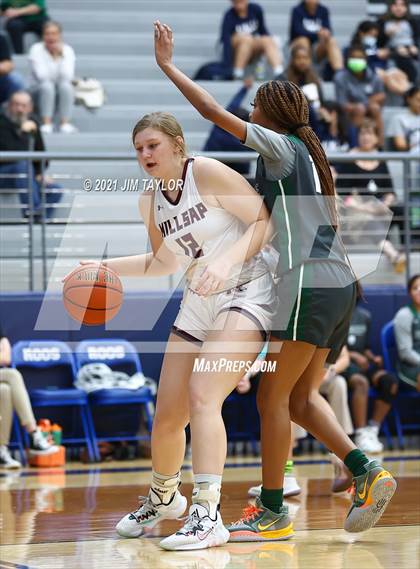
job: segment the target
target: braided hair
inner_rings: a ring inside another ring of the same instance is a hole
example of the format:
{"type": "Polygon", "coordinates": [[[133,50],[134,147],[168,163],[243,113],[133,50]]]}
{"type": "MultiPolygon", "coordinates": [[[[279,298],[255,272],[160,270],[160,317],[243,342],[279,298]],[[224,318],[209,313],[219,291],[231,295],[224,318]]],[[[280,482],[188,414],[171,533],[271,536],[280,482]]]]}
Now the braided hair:
{"type": "MultiPolygon", "coordinates": [[[[314,162],[319,177],[322,194],[332,198],[336,196],[334,183],[326,154],[317,136],[309,124],[309,107],[303,91],[293,82],[274,80],[265,83],[259,87],[255,99],[256,104],[267,118],[280,128],[298,136],[306,146],[314,162]]],[[[328,208],[332,225],[336,232],[338,227],[338,215],[335,199],[328,199],[328,208]]],[[[343,248],[355,280],[358,298],[363,298],[361,286],[348,257],[346,249],[339,233],[337,233],[343,248]]]]}
{"type": "MultiPolygon", "coordinates": [[[[298,136],[306,146],[314,162],[320,180],[321,190],[323,195],[335,197],[336,195],[333,179],[326,154],[317,136],[309,124],[309,107],[303,91],[295,84],[289,81],[272,80],[267,82],[260,86],[256,94],[255,103],[267,118],[280,128],[298,136]]],[[[338,218],[335,200],[328,199],[328,207],[333,227],[337,228],[338,218]]]]}

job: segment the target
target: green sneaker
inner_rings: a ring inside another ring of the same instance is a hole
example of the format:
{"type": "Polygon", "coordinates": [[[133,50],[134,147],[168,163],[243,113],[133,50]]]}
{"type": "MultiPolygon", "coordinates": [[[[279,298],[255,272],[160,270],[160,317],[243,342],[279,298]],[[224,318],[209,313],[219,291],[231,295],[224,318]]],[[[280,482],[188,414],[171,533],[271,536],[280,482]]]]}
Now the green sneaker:
{"type": "Polygon", "coordinates": [[[278,514],[263,506],[261,500],[257,497],[255,506],[250,506],[244,509],[242,519],[226,527],[230,533],[230,542],[259,541],[271,541],[286,540],[294,535],[293,528],[293,524],[288,514],[288,510],[287,506],[283,506],[278,514]]]}
{"type": "Polygon", "coordinates": [[[372,460],[364,466],[366,473],[354,478],[352,490],[353,494],[353,503],[345,521],[344,529],[349,532],[360,532],[368,530],[375,525],[385,510],[395,491],[397,486],[396,482],[392,475],[386,471],[377,461],[372,460]]]}

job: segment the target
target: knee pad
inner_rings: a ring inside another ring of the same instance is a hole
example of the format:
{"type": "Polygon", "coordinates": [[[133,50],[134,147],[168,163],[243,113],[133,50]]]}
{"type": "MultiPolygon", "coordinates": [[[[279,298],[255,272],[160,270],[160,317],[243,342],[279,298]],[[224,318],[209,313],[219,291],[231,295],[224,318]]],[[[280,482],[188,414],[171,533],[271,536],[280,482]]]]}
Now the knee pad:
{"type": "Polygon", "coordinates": [[[377,398],[385,402],[385,403],[392,404],[399,390],[393,386],[398,386],[398,381],[392,374],[386,373],[378,379],[378,383],[376,389],[378,394],[377,398]]]}

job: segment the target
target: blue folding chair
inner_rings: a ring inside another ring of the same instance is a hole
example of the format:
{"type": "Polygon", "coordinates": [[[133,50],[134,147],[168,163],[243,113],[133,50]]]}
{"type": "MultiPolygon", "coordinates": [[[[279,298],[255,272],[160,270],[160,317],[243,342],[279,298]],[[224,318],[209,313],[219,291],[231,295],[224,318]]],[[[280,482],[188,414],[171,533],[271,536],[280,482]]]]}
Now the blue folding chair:
{"type": "Polygon", "coordinates": [[[73,386],[76,376],[76,370],[73,356],[69,348],[65,343],[57,341],[19,341],[12,347],[12,358],[13,366],[21,372],[24,378],[33,407],[72,407],[79,410],[83,436],[78,438],[72,437],[63,437],[63,444],[86,444],[89,460],[94,462],[95,456],[93,449],[93,436],[91,431],[93,423],[86,393],[73,386]]]}
{"type": "MultiPolygon", "coordinates": [[[[395,421],[396,430],[400,447],[404,449],[404,430],[409,431],[420,430],[420,422],[414,423],[402,423],[398,409],[398,404],[406,400],[420,399],[420,394],[408,386],[402,381],[399,382],[399,391],[398,396],[393,408],[395,421]]],[[[384,325],[381,331],[381,345],[385,369],[391,373],[398,375],[395,363],[397,359],[397,349],[393,322],[391,321],[384,325]]],[[[417,415],[418,413],[418,405],[417,407],[417,415]]]]}
{"type": "MultiPolygon", "coordinates": [[[[99,339],[95,340],[86,340],[79,343],[75,351],[76,366],[78,370],[84,365],[91,363],[104,363],[115,371],[122,371],[131,375],[142,372],[139,356],[131,343],[123,339],[99,339]]],[[[104,435],[99,437],[93,428],[94,438],[94,450],[96,458],[100,459],[98,442],[105,441],[125,441],[149,439],[152,428],[152,414],[150,409],[154,403],[154,397],[148,387],[142,387],[136,390],[116,388],[95,390],[89,394],[89,403],[92,407],[128,405],[144,405],[148,435],[104,435]]]]}

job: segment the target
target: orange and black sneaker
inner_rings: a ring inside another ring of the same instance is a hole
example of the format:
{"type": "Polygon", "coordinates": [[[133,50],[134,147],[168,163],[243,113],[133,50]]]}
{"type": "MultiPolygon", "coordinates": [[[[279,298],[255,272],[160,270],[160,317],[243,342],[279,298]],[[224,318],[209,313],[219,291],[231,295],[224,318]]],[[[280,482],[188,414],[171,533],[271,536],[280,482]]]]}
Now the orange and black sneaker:
{"type": "Polygon", "coordinates": [[[353,494],[353,502],[344,524],[344,529],[349,532],[360,532],[368,530],[376,524],[384,512],[396,489],[397,484],[393,476],[376,461],[372,460],[367,463],[364,467],[365,473],[353,478],[353,485],[351,490],[353,494]]]}
{"type": "Polygon", "coordinates": [[[293,528],[293,524],[288,514],[288,510],[287,506],[282,506],[279,513],[275,513],[264,506],[258,497],[255,506],[249,506],[244,509],[242,518],[238,521],[226,527],[230,533],[230,542],[253,541],[271,541],[286,540],[294,535],[293,528]]]}

